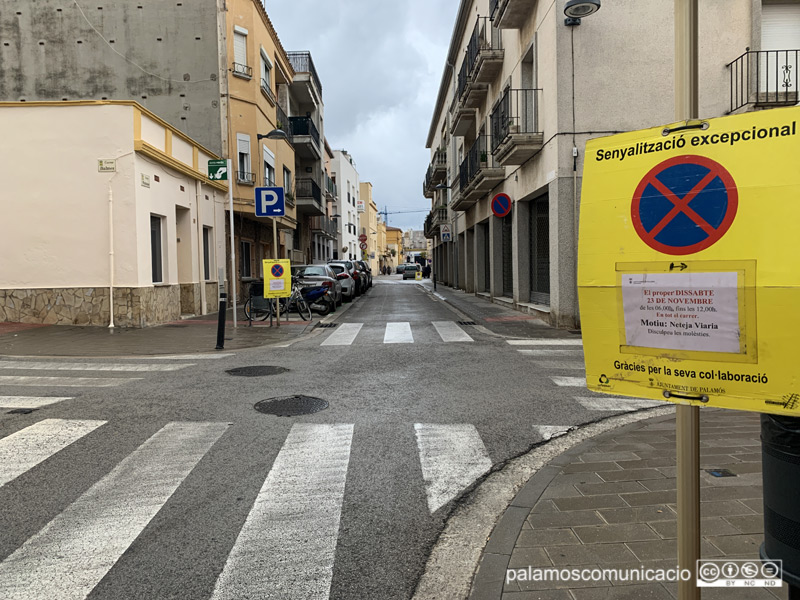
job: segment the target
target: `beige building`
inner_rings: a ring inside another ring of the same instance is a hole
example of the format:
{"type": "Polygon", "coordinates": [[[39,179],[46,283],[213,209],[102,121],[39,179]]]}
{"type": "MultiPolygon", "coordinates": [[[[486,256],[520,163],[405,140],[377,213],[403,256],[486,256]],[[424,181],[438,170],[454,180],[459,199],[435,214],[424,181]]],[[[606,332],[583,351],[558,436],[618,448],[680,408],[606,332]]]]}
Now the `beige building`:
{"type": "Polygon", "coordinates": [[[5,178],[0,225],[0,256],[6,257],[0,269],[0,321],[35,323],[141,327],[178,319],[185,314],[204,314],[217,310],[219,285],[225,278],[225,212],[227,185],[206,179],[207,161],[218,157],[134,102],[115,101],[0,103],[0,125],[5,141],[0,147],[0,165],[15,176],[5,178]]]}
{"type": "Polygon", "coordinates": [[[377,225],[378,229],[377,241],[378,269],[378,273],[382,273],[383,269],[389,265],[391,256],[388,249],[387,242],[387,236],[386,225],[381,216],[379,212],[377,225]]]}
{"type": "Polygon", "coordinates": [[[364,207],[364,211],[359,213],[359,234],[367,236],[367,246],[366,250],[361,250],[360,254],[361,258],[367,262],[372,270],[373,274],[377,275],[380,261],[380,257],[378,249],[378,208],[373,198],[373,185],[369,182],[360,182],[360,191],[359,195],[364,207]]]}
{"type": "MultiPolygon", "coordinates": [[[[579,324],[576,291],[576,243],[584,144],[590,138],[672,122],[674,117],[673,18],[671,3],[624,0],[603,4],[600,10],[578,22],[565,20],[565,0],[548,3],[523,0],[461,0],[426,143],[432,158],[422,188],[433,204],[424,229],[434,245],[434,271],[440,281],[543,318],[556,326],[573,327],[579,324]],[[501,218],[492,214],[491,201],[500,192],[510,197],[510,214],[501,218]],[[451,241],[442,241],[442,224],[451,227],[451,241]]],[[[797,101],[796,48],[800,48],[800,4],[739,0],[700,2],[700,118],[797,101]]]]}
{"type": "Polygon", "coordinates": [[[386,241],[388,258],[387,256],[387,265],[391,267],[393,274],[398,264],[405,261],[403,251],[403,231],[399,228],[386,225],[386,241]]]}

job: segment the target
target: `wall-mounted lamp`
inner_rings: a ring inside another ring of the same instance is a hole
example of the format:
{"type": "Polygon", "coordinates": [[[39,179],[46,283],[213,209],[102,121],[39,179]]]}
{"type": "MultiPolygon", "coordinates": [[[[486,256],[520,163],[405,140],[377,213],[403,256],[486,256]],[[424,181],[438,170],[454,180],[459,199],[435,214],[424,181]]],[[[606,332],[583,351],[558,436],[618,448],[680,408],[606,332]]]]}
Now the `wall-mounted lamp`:
{"type": "Polygon", "coordinates": [[[266,138],[266,139],[281,140],[288,140],[288,136],[286,132],[280,129],[274,129],[266,134],[257,134],[257,139],[260,140],[266,138]]]}
{"type": "Polygon", "coordinates": [[[568,0],[563,11],[566,16],[565,25],[571,26],[580,25],[582,17],[588,16],[599,10],[601,4],[600,0],[568,0]]]}
{"type": "Polygon", "coordinates": [[[446,185],[445,183],[439,183],[441,184],[437,184],[434,188],[436,190],[440,190],[451,189],[451,187],[446,185]]]}

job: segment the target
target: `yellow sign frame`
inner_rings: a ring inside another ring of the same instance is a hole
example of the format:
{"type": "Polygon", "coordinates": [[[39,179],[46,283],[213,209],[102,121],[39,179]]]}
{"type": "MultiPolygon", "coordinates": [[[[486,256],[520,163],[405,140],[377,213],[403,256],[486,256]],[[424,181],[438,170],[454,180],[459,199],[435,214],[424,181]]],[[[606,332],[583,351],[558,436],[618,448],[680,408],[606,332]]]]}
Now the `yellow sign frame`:
{"type": "Polygon", "coordinates": [[[280,259],[276,260],[270,259],[264,259],[262,263],[264,278],[264,298],[273,298],[290,297],[292,289],[291,272],[291,261],[287,259],[280,259]],[[279,264],[283,269],[283,275],[276,277],[272,274],[272,267],[279,264]]]}

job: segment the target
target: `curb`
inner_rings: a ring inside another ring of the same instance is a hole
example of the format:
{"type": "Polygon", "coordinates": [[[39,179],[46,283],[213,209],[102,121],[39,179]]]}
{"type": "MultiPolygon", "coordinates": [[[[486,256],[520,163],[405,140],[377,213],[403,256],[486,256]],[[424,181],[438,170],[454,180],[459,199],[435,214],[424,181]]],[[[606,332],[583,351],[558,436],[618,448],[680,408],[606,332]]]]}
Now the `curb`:
{"type": "Polygon", "coordinates": [[[501,469],[491,473],[476,487],[460,500],[446,522],[431,550],[423,572],[418,581],[412,599],[417,600],[495,600],[500,597],[510,556],[525,519],[551,481],[572,458],[594,444],[605,435],[615,435],[644,426],[642,422],[654,418],[672,417],[674,406],[664,406],[618,415],[583,425],[576,429],[538,445],[528,452],[511,460],[501,469]]]}

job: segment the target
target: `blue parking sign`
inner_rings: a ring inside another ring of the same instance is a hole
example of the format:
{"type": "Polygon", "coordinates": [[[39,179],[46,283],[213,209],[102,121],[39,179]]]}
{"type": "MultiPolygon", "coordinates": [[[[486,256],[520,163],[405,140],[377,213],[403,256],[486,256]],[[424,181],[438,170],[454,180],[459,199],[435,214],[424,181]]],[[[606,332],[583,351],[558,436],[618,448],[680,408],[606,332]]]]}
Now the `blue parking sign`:
{"type": "Polygon", "coordinates": [[[255,215],[261,217],[273,217],[285,215],[285,202],[284,189],[281,187],[259,187],[255,189],[255,215]]]}

